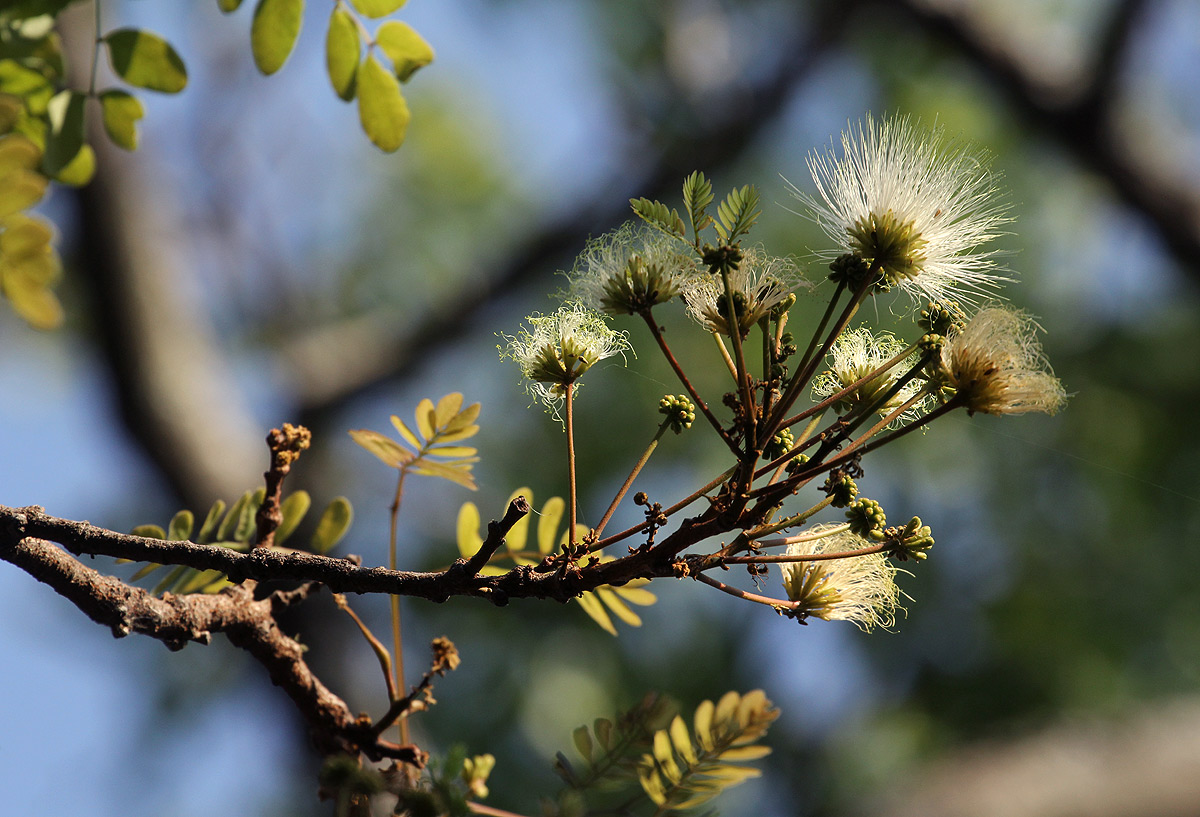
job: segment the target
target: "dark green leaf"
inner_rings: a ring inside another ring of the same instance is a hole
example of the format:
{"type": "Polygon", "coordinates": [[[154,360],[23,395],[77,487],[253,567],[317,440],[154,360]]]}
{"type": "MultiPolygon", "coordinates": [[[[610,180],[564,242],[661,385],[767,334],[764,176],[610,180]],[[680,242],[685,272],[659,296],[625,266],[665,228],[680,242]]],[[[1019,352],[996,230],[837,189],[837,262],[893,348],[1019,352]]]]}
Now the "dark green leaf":
{"type": "Polygon", "coordinates": [[[118,146],[131,151],[136,150],[138,143],[136,123],[144,117],[144,107],[137,97],[120,90],[107,90],[99,95],[103,116],[103,120],[106,132],[111,141],[118,146]]]}
{"type": "Polygon", "coordinates": [[[121,29],[109,33],[103,38],[108,47],[110,63],[114,71],[123,79],[131,85],[165,93],[177,93],[185,87],[187,82],[187,73],[182,59],[170,44],[152,32],[136,29],[121,29]]]}
{"type": "Polygon", "coordinates": [[[256,514],[265,497],[265,488],[261,487],[253,492],[247,502],[242,508],[233,535],[234,541],[240,543],[249,543],[256,532],[256,514]]]}
{"type": "Polygon", "coordinates": [[[393,74],[382,67],[372,54],[368,54],[358,71],[357,92],[360,121],[364,131],[375,145],[385,152],[392,152],[398,149],[403,143],[411,116],[406,102],[400,90],[399,82],[393,74]]]}
{"type": "Polygon", "coordinates": [[[47,142],[43,158],[43,168],[47,175],[55,176],[73,160],[82,148],[84,139],[84,115],[86,94],[64,90],[53,97],[46,108],[50,127],[47,136],[47,142]]]}
{"type": "Polygon", "coordinates": [[[230,13],[238,9],[242,3],[242,0],[217,0],[219,9],[225,13],[230,13]]]}
{"type": "Polygon", "coordinates": [[[338,5],[332,13],[326,39],[326,66],[331,83],[338,96],[346,102],[355,97],[355,81],[361,50],[358,30],[351,16],[338,5]]]}
{"type": "Polygon", "coordinates": [[[251,31],[251,46],[256,66],[264,75],[271,75],[280,69],[293,51],[301,29],[305,0],[260,0],[255,10],[251,31]]]}
{"type": "Polygon", "coordinates": [[[310,543],[313,551],[322,555],[328,553],[346,533],[352,521],[353,515],[352,508],[348,500],[343,497],[338,497],[332,501],[322,514],[310,543]]]}

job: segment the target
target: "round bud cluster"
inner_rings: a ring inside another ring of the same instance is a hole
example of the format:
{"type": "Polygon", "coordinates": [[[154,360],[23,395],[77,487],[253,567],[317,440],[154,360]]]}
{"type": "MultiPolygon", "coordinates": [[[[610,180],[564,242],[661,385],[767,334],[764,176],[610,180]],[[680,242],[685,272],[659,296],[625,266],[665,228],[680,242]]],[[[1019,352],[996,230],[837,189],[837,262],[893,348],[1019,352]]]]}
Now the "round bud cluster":
{"type": "Polygon", "coordinates": [[[855,290],[862,285],[863,279],[870,270],[870,264],[866,263],[866,259],[861,256],[856,252],[846,252],[833,259],[829,264],[829,280],[838,283],[845,281],[847,286],[855,290]]]}
{"type": "Polygon", "coordinates": [[[918,341],[918,346],[923,353],[940,353],[946,342],[946,336],[933,332],[926,332],[918,341]]]}
{"type": "Polygon", "coordinates": [[[930,527],[922,524],[922,520],[915,515],[903,528],[889,528],[887,532],[889,538],[894,540],[896,546],[890,554],[902,562],[910,558],[918,560],[925,560],[928,556],[927,551],[933,546],[934,542],[930,527]]]}
{"type": "Polygon", "coordinates": [[[691,427],[696,418],[694,405],[685,395],[666,395],[660,401],[658,412],[666,416],[672,430],[677,434],[691,427]]]}
{"type": "Polygon", "coordinates": [[[799,454],[789,460],[785,468],[785,472],[791,475],[798,473],[809,460],[809,455],[803,454],[799,454]]]}
{"type": "Polygon", "coordinates": [[[855,482],[849,475],[842,472],[828,476],[823,489],[832,500],[831,505],[837,508],[844,508],[850,505],[858,495],[858,490],[855,482]]]}
{"type": "Polygon", "coordinates": [[[768,444],[763,448],[763,455],[768,459],[773,460],[786,454],[795,444],[794,436],[790,430],[785,428],[776,433],[768,444]]]}
{"type": "Polygon", "coordinates": [[[928,333],[944,336],[949,334],[953,330],[961,329],[965,322],[961,307],[954,301],[941,302],[930,302],[926,308],[922,310],[917,321],[919,327],[928,333]]]}
{"type": "Polygon", "coordinates": [[[887,538],[885,532],[886,516],[880,504],[873,500],[864,498],[850,503],[846,511],[846,516],[850,526],[850,531],[863,538],[875,541],[882,541],[887,538]]]}

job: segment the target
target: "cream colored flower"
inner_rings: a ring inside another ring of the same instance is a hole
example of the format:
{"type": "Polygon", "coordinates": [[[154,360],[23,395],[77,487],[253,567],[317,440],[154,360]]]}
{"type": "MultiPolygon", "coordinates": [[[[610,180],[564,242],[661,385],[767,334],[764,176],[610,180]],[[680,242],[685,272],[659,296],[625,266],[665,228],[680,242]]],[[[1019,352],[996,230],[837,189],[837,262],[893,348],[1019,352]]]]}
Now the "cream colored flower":
{"type": "Polygon", "coordinates": [[[922,132],[906,117],[877,121],[870,116],[842,135],[840,156],[830,150],[809,156],[808,165],[818,190],[815,197],[792,187],[793,193],[809,209],[809,215],[838,247],[828,258],[844,253],[856,253],[881,273],[887,286],[898,286],[914,298],[941,300],[952,295],[968,302],[1007,280],[996,272],[996,250],[983,247],[1002,233],[1000,227],[1009,220],[986,155],[946,140],[941,127],[922,132]]]}
{"type": "MultiPolygon", "coordinates": [[[[841,391],[864,377],[903,351],[906,345],[889,333],[873,334],[866,326],[844,331],[835,342],[829,353],[829,369],[813,380],[812,388],[815,395],[822,399],[841,391]]],[[[915,355],[857,387],[835,403],[835,409],[843,414],[858,405],[874,403],[896,384],[897,378],[916,363],[915,355]]],[[[912,380],[906,384],[883,405],[876,409],[881,416],[885,416],[918,394],[924,386],[919,380],[912,380]]],[[[906,412],[905,416],[917,416],[922,408],[922,401],[915,404],[906,412]]]]}
{"type": "Polygon", "coordinates": [[[942,369],[948,385],[955,390],[955,399],[962,401],[970,413],[1015,414],[1037,411],[1053,414],[1065,403],[1066,394],[1061,384],[1051,371],[1035,335],[1036,323],[1022,312],[1000,307],[991,307],[980,311],[959,330],[951,334],[941,352],[942,369]]]}
{"type": "MultiPolygon", "coordinates": [[[[744,251],[741,263],[729,276],[734,303],[742,336],[746,335],[755,324],[788,298],[793,291],[807,283],[792,260],[768,255],[760,248],[749,248],[744,251]]],[[[698,323],[710,331],[729,335],[730,324],[722,277],[718,274],[704,273],[693,276],[684,286],[683,295],[689,315],[698,323]]]]}
{"type": "MultiPolygon", "coordinates": [[[[877,626],[889,627],[894,624],[900,593],[894,579],[897,569],[883,553],[872,554],[820,561],[805,561],[781,564],[784,587],[790,600],[799,603],[795,613],[802,618],[815,617],[827,620],[850,620],[866,632],[877,626]]],[[[843,529],[825,536],[791,544],[786,550],[786,555],[807,556],[854,551],[874,544],[843,529]]],[[[808,532],[815,534],[844,526],[838,525],[817,525],[808,532]]]]}
{"type": "Polygon", "coordinates": [[[498,346],[502,358],[510,358],[516,362],[527,381],[526,388],[554,412],[565,396],[565,387],[576,382],[588,369],[599,361],[631,350],[626,334],[611,329],[602,314],[575,301],[567,304],[551,315],[535,314],[526,319],[530,328],[522,328],[517,337],[503,336],[508,342],[507,346],[498,346]]]}
{"type": "Polygon", "coordinates": [[[629,222],[609,233],[588,242],[570,274],[569,296],[593,308],[612,314],[635,314],[667,301],[679,294],[683,282],[696,273],[697,257],[691,245],[676,237],[642,223],[629,222]]]}

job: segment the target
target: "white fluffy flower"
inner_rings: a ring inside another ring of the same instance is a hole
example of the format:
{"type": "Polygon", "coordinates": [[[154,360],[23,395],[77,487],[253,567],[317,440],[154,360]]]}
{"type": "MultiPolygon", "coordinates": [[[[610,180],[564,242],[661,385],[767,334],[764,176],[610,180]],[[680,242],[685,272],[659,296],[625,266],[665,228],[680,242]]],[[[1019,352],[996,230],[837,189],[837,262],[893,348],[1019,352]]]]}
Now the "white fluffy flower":
{"type": "Polygon", "coordinates": [[[996,250],[984,246],[1002,234],[1001,226],[1009,220],[986,155],[946,139],[940,127],[927,132],[917,129],[907,117],[878,121],[870,117],[842,134],[840,155],[832,149],[808,156],[808,166],[816,184],[817,196],[808,195],[793,187],[792,192],[809,209],[809,215],[840,249],[827,256],[854,252],[881,272],[887,285],[900,287],[915,299],[941,300],[952,295],[969,302],[1007,280],[996,272],[996,250]]]}
{"type": "MultiPolygon", "coordinates": [[[[790,600],[799,604],[795,612],[802,618],[815,617],[827,620],[849,620],[867,632],[876,626],[891,627],[894,623],[900,592],[894,580],[897,569],[883,553],[818,561],[804,561],[781,564],[784,587],[790,600]]],[[[843,529],[839,532],[790,544],[785,554],[795,556],[807,556],[841,553],[857,550],[873,544],[843,529]]],[[[810,530],[817,535],[826,529],[843,526],[819,525],[810,530]]]]}
{"type": "Polygon", "coordinates": [[[527,389],[554,411],[565,396],[565,387],[573,383],[598,361],[631,350],[626,334],[611,329],[602,314],[577,302],[569,302],[550,315],[535,314],[527,318],[528,328],[522,328],[516,337],[503,336],[508,344],[499,348],[501,356],[515,360],[527,382],[527,389]]]}
{"type": "Polygon", "coordinates": [[[695,250],[685,241],[642,223],[631,222],[588,242],[571,273],[570,296],[593,308],[612,314],[640,313],[679,294],[682,283],[696,272],[697,260],[695,250]]]}
{"type": "MultiPolygon", "coordinates": [[[[873,334],[866,326],[855,329],[843,331],[829,352],[829,369],[813,380],[812,389],[817,398],[827,398],[860,380],[904,350],[905,345],[890,333],[873,334]]],[[[838,413],[845,413],[857,405],[874,403],[896,384],[897,377],[916,363],[916,356],[910,356],[888,370],[861,384],[834,404],[838,413]]],[[[906,384],[883,405],[878,408],[878,413],[885,416],[918,394],[924,384],[915,378],[906,384]]],[[[921,403],[917,402],[904,415],[913,416],[920,413],[921,403]]]]}

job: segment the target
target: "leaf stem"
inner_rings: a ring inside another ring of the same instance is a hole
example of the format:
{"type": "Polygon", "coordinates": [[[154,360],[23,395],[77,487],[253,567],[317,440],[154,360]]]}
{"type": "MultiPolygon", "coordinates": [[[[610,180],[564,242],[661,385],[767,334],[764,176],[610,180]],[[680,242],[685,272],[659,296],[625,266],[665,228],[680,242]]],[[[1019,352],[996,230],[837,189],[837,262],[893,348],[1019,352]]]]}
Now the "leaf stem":
{"type": "Polygon", "coordinates": [[[672,369],[673,369],[694,403],[735,456],[740,459],[742,455],[737,446],[730,437],[704,401],[699,395],[671,351],[659,327],[649,311],[640,313],[672,369]]]}
{"type": "Polygon", "coordinates": [[[569,493],[569,517],[568,540],[570,549],[574,550],[576,542],[577,503],[576,469],[573,424],[573,383],[566,383],[565,388],[565,404],[569,493]]]}
{"type": "Polygon", "coordinates": [[[94,0],[94,36],[92,60],[88,94],[89,98],[95,98],[96,90],[100,52],[103,43],[102,30],[102,0],[94,0]]]}
{"type": "MultiPolygon", "coordinates": [[[[393,641],[393,651],[394,685],[389,694],[399,695],[405,690],[400,597],[396,595],[390,595],[390,607],[393,641]]],[[[390,509],[389,554],[389,569],[397,570],[397,538],[398,516],[401,507],[404,481],[407,471],[406,467],[400,467],[394,499],[390,509]]],[[[409,744],[407,719],[398,722],[399,744],[409,744]]],[[[390,697],[393,702],[396,697],[390,697]]]]}
{"type": "Polygon", "coordinates": [[[598,539],[621,501],[628,491],[636,477],[644,467],[656,448],[658,443],[670,424],[669,417],[659,427],[655,435],[641,456],[620,488],[600,521],[594,529],[594,534],[598,539]]]}

